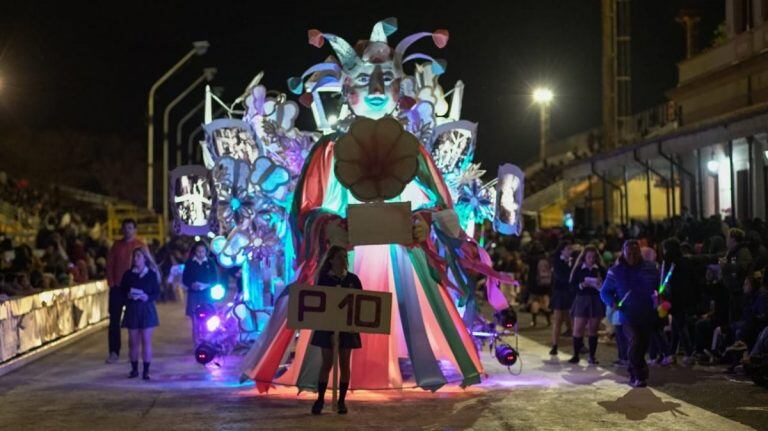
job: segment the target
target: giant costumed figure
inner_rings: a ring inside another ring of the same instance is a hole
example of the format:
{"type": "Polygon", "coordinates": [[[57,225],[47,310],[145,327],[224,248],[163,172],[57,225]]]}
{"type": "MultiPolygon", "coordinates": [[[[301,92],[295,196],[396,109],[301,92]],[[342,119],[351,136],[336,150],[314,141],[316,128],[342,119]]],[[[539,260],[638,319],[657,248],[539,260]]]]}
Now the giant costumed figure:
{"type": "MultiPolygon", "coordinates": [[[[281,287],[290,283],[315,284],[320,263],[331,244],[349,249],[350,270],[359,276],[365,289],[393,294],[390,334],[361,334],[363,347],[352,352],[350,389],[401,388],[410,384],[433,391],[452,381],[463,386],[479,383],[483,369],[467,324],[474,317],[474,295],[479,277],[485,277],[488,300],[496,310],[508,307],[497,283],[512,280],[492,270],[487,252],[471,237],[475,224],[491,220],[497,206],[495,182],[483,183],[481,167],[473,162],[477,124],[459,119],[464,86],[459,82],[452,91],[450,104],[438,81],[447,64],[422,53],[406,53],[413,43],[429,38],[438,49],[448,44],[447,30],[412,34],[391,48],[387,38],[398,29],[394,17],[376,22],[369,38],[352,46],[339,36],[310,29],[308,43],[321,48],[327,41],[336,55],[308,69],[301,77],[288,79],[288,86],[312,112],[319,132],[307,133],[293,128],[298,106],[281,96],[270,98],[262,86],[250,85],[243,99],[246,108],[242,120],[220,119],[205,125],[209,137],[202,147],[212,193],[208,225],[186,231],[197,235],[208,229],[213,237],[211,248],[224,266],[240,265],[252,273],[245,277],[281,287]],[[407,244],[354,245],[349,242],[347,210],[351,204],[392,203],[410,203],[413,239],[407,244]],[[405,72],[405,66],[414,62],[412,75],[405,72]]],[[[287,328],[288,291],[275,289],[274,309],[268,323],[242,362],[243,380],[253,379],[259,391],[266,391],[274,384],[294,385],[301,389],[315,390],[321,362],[320,348],[310,345],[311,331],[287,328]]]]}
{"type": "MultiPolygon", "coordinates": [[[[336,122],[336,132],[325,135],[315,144],[306,161],[293,198],[291,217],[298,253],[299,272],[297,282],[313,284],[326,247],[335,243],[349,247],[345,230],[346,209],[349,204],[375,201],[410,202],[415,226],[413,246],[395,244],[356,246],[350,253],[350,269],[360,277],[365,290],[393,293],[393,308],[391,335],[361,334],[363,347],[352,354],[350,387],[354,389],[397,388],[404,384],[400,360],[409,360],[417,386],[434,391],[446,383],[449,370],[459,373],[461,386],[479,383],[482,368],[477,351],[449,292],[449,286],[459,289],[462,296],[473,295],[472,271],[480,270],[491,277],[498,276],[480,261],[483,251],[459,228],[451,194],[429,151],[436,122],[436,109],[445,114],[448,107],[435,78],[444,71],[445,63],[423,54],[406,55],[406,50],[418,39],[429,37],[439,49],[447,44],[448,32],[443,30],[409,36],[392,49],[386,39],[396,28],[395,20],[389,19],[376,23],[369,39],[358,44],[357,50],[336,35],[309,30],[309,42],[319,48],[327,40],[335,51],[337,59],[311,67],[302,78],[289,80],[289,86],[306,100],[325,86],[340,86],[345,106],[336,122]],[[403,63],[416,59],[429,61],[418,77],[406,76],[403,63]],[[439,253],[440,249],[449,256],[454,272],[449,275],[449,266],[439,253]],[[307,92],[302,91],[307,77],[307,92]]],[[[286,327],[287,297],[277,301],[269,327],[245,359],[244,372],[264,391],[271,381],[311,389],[316,386],[321,357],[319,348],[309,345],[310,331],[301,331],[295,346],[295,355],[291,364],[279,378],[273,379],[294,338],[294,331],[286,327]]],[[[471,148],[453,149],[455,160],[447,167],[460,169],[466,158],[471,160],[471,148]]]]}

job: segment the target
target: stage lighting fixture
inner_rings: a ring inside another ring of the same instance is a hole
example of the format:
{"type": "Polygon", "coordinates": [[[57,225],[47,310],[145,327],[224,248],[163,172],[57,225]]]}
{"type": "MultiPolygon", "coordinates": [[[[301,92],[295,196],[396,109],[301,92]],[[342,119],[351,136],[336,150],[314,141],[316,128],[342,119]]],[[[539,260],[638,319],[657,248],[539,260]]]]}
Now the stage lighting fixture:
{"type": "Polygon", "coordinates": [[[500,344],[496,346],[495,355],[498,361],[501,365],[509,367],[513,365],[517,362],[519,356],[517,351],[513,347],[508,344],[500,344]]]}
{"type": "Polygon", "coordinates": [[[212,286],[210,290],[210,296],[214,301],[218,301],[222,299],[223,299],[226,294],[226,290],[221,284],[217,284],[213,286],[212,286]]]}
{"type": "Polygon", "coordinates": [[[221,321],[218,315],[214,315],[212,316],[206,320],[206,329],[210,332],[212,332],[219,328],[221,324],[221,321]]]}
{"type": "Polygon", "coordinates": [[[204,365],[212,361],[218,352],[215,346],[208,343],[203,342],[196,347],[195,352],[195,357],[197,362],[204,365]]]}
{"type": "Polygon", "coordinates": [[[506,329],[513,329],[517,322],[517,316],[515,311],[511,308],[507,308],[496,313],[496,318],[498,323],[506,329]]]}

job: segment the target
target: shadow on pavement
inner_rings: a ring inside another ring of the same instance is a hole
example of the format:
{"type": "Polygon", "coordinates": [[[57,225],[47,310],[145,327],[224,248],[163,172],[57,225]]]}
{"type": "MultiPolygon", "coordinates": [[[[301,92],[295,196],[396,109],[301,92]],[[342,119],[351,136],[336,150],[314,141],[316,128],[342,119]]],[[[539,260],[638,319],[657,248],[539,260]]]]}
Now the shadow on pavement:
{"type": "Polygon", "coordinates": [[[648,388],[637,388],[631,390],[621,397],[614,401],[601,401],[597,403],[609,413],[616,413],[624,415],[626,419],[637,421],[646,419],[650,414],[670,412],[674,416],[680,415],[688,416],[680,410],[681,404],[676,402],[668,401],[663,401],[648,388]]]}

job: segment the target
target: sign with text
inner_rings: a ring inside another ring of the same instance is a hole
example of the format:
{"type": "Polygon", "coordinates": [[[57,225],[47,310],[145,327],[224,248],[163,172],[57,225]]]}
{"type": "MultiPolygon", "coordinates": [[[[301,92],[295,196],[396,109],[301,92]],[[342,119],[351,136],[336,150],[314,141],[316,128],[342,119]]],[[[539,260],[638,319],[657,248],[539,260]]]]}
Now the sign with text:
{"type": "Polygon", "coordinates": [[[375,292],[356,289],[338,287],[316,286],[301,284],[289,285],[288,319],[287,324],[289,329],[304,329],[347,332],[390,334],[391,309],[391,293],[375,292]]]}
{"type": "Polygon", "coordinates": [[[397,202],[395,203],[380,203],[350,204],[347,210],[348,228],[350,243],[354,245],[397,244],[413,244],[413,225],[411,219],[411,207],[410,202],[397,202]]]}

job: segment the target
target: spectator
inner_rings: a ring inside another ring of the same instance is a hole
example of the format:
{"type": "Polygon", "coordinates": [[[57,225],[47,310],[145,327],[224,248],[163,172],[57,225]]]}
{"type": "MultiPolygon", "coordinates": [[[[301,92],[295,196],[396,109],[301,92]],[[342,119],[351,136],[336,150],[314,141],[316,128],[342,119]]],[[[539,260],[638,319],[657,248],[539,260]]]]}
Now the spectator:
{"type": "Polygon", "coordinates": [[[558,343],[562,328],[563,323],[566,323],[568,333],[572,332],[571,319],[569,314],[573,301],[573,293],[570,287],[570,279],[573,266],[572,251],[572,246],[571,242],[566,240],[561,242],[553,254],[551,265],[553,269],[553,275],[554,281],[550,306],[553,311],[554,317],[554,324],[552,328],[552,346],[550,351],[550,355],[558,355],[558,343]]]}
{"type": "Polygon", "coordinates": [[[689,327],[699,301],[697,292],[693,285],[694,275],[690,260],[684,257],[681,250],[679,240],[675,238],[669,238],[663,242],[664,259],[662,267],[671,272],[666,288],[671,302],[672,330],[672,344],[671,351],[673,355],[677,352],[678,346],[682,345],[685,355],[682,362],[686,365],[691,365],[693,361],[693,342],[689,327]]]}
{"type": "Polygon", "coordinates": [[[133,251],[137,248],[146,248],[145,243],[136,237],[136,222],[132,219],[125,219],[122,223],[123,238],[116,241],[110,250],[107,260],[107,280],[110,287],[109,298],[109,308],[110,319],[108,333],[108,342],[109,354],[105,362],[112,364],[118,362],[121,345],[120,323],[127,293],[122,290],[120,282],[123,274],[131,268],[133,251]]]}
{"type": "Polygon", "coordinates": [[[138,247],[134,248],[131,254],[132,260],[129,269],[125,271],[119,284],[120,290],[126,294],[126,309],[122,327],[129,330],[129,354],[131,365],[131,371],[128,377],[133,378],[138,377],[138,367],[139,347],[141,347],[143,366],[143,380],[150,380],[150,366],[152,358],[152,336],[154,328],[160,325],[155,305],[155,301],[159,295],[159,272],[146,247],[142,244],[138,247]]]}
{"type": "Polygon", "coordinates": [[[628,353],[628,371],[630,375],[630,385],[634,387],[647,387],[648,367],[645,361],[645,354],[648,347],[652,322],[656,313],[653,306],[653,297],[658,279],[658,271],[652,263],[643,261],[640,252],[640,246],[636,240],[629,240],[624,243],[622,255],[617,263],[609,269],[600,294],[604,303],[615,307],[619,310],[621,323],[629,344],[628,353]]]}
{"type": "Polygon", "coordinates": [[[583,346],[583,339],[585,327],[588,331],[589,359],[589,365],[597,365],[596,355],[598,336],[597,332],[600,322],[605,315],[604,306],[600,299],[600,290],[606,275],[606,271],[603,265],[599,251],[595,246],[587,245],[581,253],[575,263],[570,278],[570,284],[576,295],[571,310],[571,316],[573,316],[573,345],[574,353],[569,363],[579,363],[580,353],[583,346]]]}
{"type": "Polygon", "coordinates": [[[737,228],[733,228],[728,231],[727,245],[728,250],[725,257],[720,260],[720,264],[722,268],[723,283],[729,294],[729,321],[734,322],[741,319],[741,315],[743,296],[743,287],[744,281],[751,268],[753,258],[746,241],[744,231],[737,228]]]}

